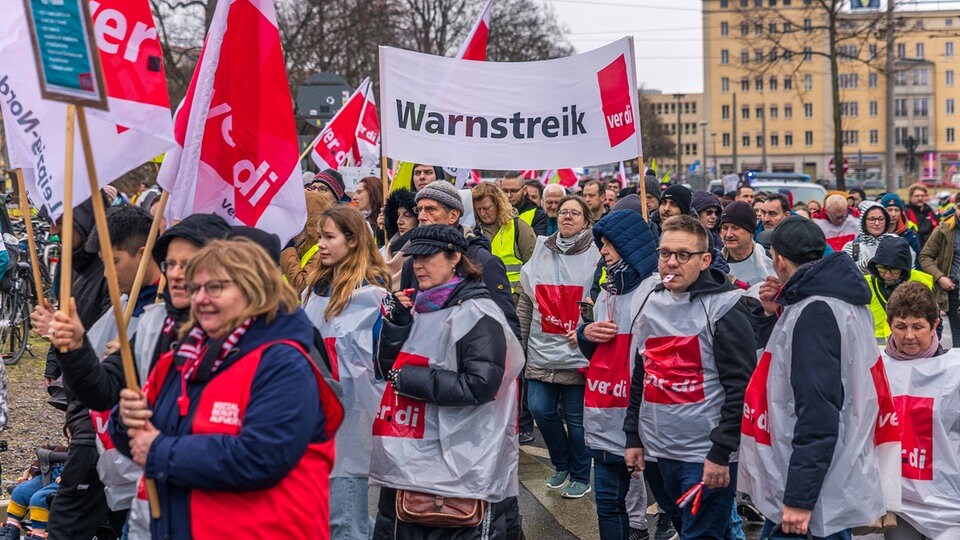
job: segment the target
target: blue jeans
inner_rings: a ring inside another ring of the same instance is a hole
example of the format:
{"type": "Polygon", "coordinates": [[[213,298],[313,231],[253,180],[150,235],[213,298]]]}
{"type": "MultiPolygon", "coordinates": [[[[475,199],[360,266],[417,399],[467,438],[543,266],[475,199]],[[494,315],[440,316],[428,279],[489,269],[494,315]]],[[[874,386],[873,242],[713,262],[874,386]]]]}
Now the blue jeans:
{"type": "MultiPolygon", "coordinates": [[[[728,528],[727,535],[727,540],[746,540],[745,534],[743,530],[743,521],[737,511],[737,505],[735,500],[732,506],[732,511],[730,519],[730,523],[728,528]]],[[[735,482],[735,478],[731,478],[731,482],[735,482]]]]}
{"type": "MultiPolygon", "coordinates": [[[[781,533],[778,528],[778,524],[773,522],[768,519],[765,522],[760,534],[760,540],[796,539],[794,538],[805,539],[809,537],[806,535],[781,533]],[[776,533],[773,529],[777,529],[776,533]]],[[[809,536],[814,540],[852,540],[852,531],[849,529],[824,537],[814,536],[809,536]]]]}
{"type": "Polygon", "coordinates": [[[346,540],[365,540],[370,537],[372,529],[372,520],[368,510],[368,478],[335,477],[330,479],[330,516],[331,538],[346,540]]]}
{"type": "Polygon", "coordinates": [[[585,445],[583,425],[584,385],[564,385],[534,380],[527,380],[528,405],[539,428],[548,449],[551,461],[556,470],[569,472],[573,481],[589,484],[591,462],[585,445]],[[562,405],[564,417],[562,421],[557,409],[558,403],[562,405]]]}
{"type": "Polygon", "coordinates": [[[600,536],[601,540],[622,540],[628,538],[630,529],[629,517],[627,511],[625,501],[630,484],[630,475],[623,456],[612,454],[608,452],[589,449],[590,454],[594,460],[594,485],[600,536]]]}
{"type": "Polygon", "coordinates": [[[657,462],[646,462],[645,472],[658,503],[670,518],[682,539],[688,538],[725,540],[730,532],[731,510],[735,503],[737,463],[730,463],[731,482],[726,488],[718,489],[703,488],[699,510],[696,516],[691,513],[692,503],[684,508],[678,508],[674,502],[693,486],[701,481],[703,476],[703,463],[695,463],[659,458],[657,462]],[[669,502],[666,506],[661,502],[669,502]]]}

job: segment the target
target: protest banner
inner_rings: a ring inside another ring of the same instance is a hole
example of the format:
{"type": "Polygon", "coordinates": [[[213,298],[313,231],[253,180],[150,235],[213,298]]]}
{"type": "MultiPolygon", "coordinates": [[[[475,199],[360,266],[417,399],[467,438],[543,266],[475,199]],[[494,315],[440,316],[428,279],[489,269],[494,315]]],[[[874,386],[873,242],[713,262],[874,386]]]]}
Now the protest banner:
{"type": "Polygon", "coordinates": [[[380,46],[382,141],[384,154],[394,158],[421,163],[452,163],[473,169],[555,169],[632,159],[638,156],[641,147],[639,123],[636,119],[637,97],[632,41],[626,38],[581,55],[547,61],[512,63],[469,62],[380,46]],[[463,81],[486,81],[497,80],[497,85],[463,84],[463,81]],[[421,84],[426,78],[432,81],[430,85],[421,84]]]}
{"type": "Polygon", "coordinates": [[[270,0],[237,0],[217,4],[198,64],[185,97],[176,114],[174,125],[176,145],[165,158],[157,182],[171,194],[165,217],[172,222],[195,213],[216,213],[232,223],[256,227],[278,235],[282,245],[304,228],[306,208],[295,123],[274,5],[270,0]]]}

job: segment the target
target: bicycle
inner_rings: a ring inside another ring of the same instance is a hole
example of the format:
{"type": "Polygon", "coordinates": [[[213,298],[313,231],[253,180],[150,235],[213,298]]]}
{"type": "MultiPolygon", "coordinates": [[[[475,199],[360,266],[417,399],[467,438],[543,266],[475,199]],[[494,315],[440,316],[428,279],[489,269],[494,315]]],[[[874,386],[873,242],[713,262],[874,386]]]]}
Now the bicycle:
{"type": "Polygon", "coordinates": [[[19,245],[13,244],[5,244],[10,260],[8,269],[0,283],[0,354],[5,365],[15,365],[27,350],[30,330],[30,314],[35,297],[32,285],[31,266],[28,259],[24,261],[19,260],[21,256],[19,245]]]}

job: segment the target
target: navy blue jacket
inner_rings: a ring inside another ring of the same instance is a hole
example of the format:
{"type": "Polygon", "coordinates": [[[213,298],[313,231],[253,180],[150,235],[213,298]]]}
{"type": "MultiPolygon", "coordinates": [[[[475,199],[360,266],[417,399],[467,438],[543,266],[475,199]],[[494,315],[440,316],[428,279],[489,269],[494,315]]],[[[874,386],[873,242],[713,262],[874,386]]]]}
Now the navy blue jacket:
{"type": "MultiPolygon", "coordinates": [[[[314,374],[310,365],[299,352],[288,346],[278,345],[266,349],[254,378],[240,436],[210,435],[191,435],[194,414],[205,384],[194,382],[188,388],[190,409],[185,417],[180,417],[176,400],[181,395],[180,372],[171,368],[154,405],[152,422],[161,433],[153,443],[147,458],[146,476],[156,480],[162,511],[162,519],[151,521],[152,538],[191,539],[190,490],[196,489],[240,492],[268,488],[280,482],[302,458],[309,443],[325,441],[325,419],[314,374]]],[[[299,343],[308,351],[313,339],[313,326],[299,307],[294,313],[282,314],[269,327],[261,318],[255,321],[217,372],[213,373],[214,378],[242,357],[264,343],[279,339],[290,339],[299,343]]],[[[130,456],[129,441],[116,407],[110,419],[109,431],[116,447],[126,455],[130,456]]]]}
{"type": "MultiPolygon", "coordinates": [[[[793,451],[790,461],[783,503],[789,506],[806,509],[814,508],[826,474],[831,464],[839,433],[840,412],[844,398],[844,389],[841,380],[841,334],[838,322],[828,304],[823,301],[815,301],[804,308],[793,329],[791,381],[797,418],[792,441],[793,451]]],[[[818,261],[801,266],[787,282],[777,300],[781,305],[791,305],[811,296],[824,296],[854,305],[867,305],[871,299],[871,293],[862,275],[851,258],[844,253],[836,252],[818,261]]],[[[766,322],[771,323],[774,317],[770,317],[766,322]]]]}

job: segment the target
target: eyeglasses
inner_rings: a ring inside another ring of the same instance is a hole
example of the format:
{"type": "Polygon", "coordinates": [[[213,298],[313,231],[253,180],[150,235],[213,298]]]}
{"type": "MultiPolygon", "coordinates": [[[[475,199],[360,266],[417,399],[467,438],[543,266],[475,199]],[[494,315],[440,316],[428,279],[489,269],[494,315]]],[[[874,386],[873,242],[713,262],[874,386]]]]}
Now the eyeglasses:
{"type": "Polygon", "coordinates": [[[582,216],[583,214],[582,212],[574,210],[562,210],[558,212],[559,216],[563,217],[567,217],[576,218],[582,216]]]}
{"type": "Polygon", "coordinates": [[[890,267],[878,264],[876,266],[878,273],[885,273],[900,274],[902,273],[902,269],[890,267]]]}
{"type": "Polygon", "coordinates": [[[881,216],[877,216],[879,217],[869,217],[864,220],[871,223],[880,223],[885,221],[885,219],[881,216]]]}
{"type": "Polygon", "coordinates": [[[159,267],[162,273],[166,274],[170,270],[175,268],[179,268],[185,270],[188,263],[184,260],[183,262],[171,260],[165,260],[160,263],[159,267]]]}
{"type": "Polygon", "coordinates": [[[712,209],[707,209],[702,211],[703,214],[709,216],[714,216],[719,214],[718,210],[711,208],[712,209]]]}
{"type": "Polygon", "coordinates": [[[226,279],[224,280],[210,280],[203,284],[186,284],[184,287],[186,291],[191,298],[195,297],[201,290],[205,290],[207,295],[212,298],[219,298],[221,295],[227,284],[232,283],[232,280],[226,279]]]}
{"type": "Polygon", "coordinates": [[[673,251],[661,248],[657,250],[658,257],[660,262],[668,262],[671,258],[675,256],[678,263],[683,264],[687,263],[693,255],[705,254],[707,251],[698,251],[694,252],[682,251],[673,251]]]}
{"type": "Polygon", "coordinates": [[[305,189],[308,191],[315,191],[325,193],[332,193],[331,189],[326,185],[318,182],[318,183],[311,184],[305,189]]]}

